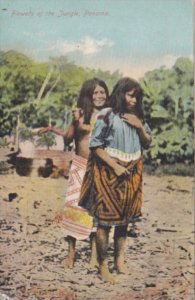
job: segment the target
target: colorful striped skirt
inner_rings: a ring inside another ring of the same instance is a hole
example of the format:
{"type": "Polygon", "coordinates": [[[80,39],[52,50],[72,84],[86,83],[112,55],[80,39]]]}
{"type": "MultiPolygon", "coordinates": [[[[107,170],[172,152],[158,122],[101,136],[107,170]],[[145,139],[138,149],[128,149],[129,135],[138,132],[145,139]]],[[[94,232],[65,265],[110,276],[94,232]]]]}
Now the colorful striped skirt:
{"type": "Polygon", "coordinates": [[[80,197],[80,192],[83,179],[86,170],[87,160],[77,155],[73,155],[73,158],[69,173],[68,185],[67,188],[64,203],[64,209],[61,218],[61,225],[65,236],[71,236],[79,240],[87,239],[92,231],[93,223],[93,218],[89,215],[88,211],[83,208],[79,207],[78,204],[80,197]]]}
{"type": "Polygon", "coordinates": [[[104,162],[96,157],[91,157],[88,161],[87,167],[81,190],[79,205],[80,206],[88,210],[89,212],[95,219],[99,225],[107,226],[118,225],[125,225],[141,215],[142,197],[142,159],[140,158],[137,160],[129,162],[125,162],[117,161],[131,172],[129,176],[121,176],[117,177],[113,170],[104,162]]]}

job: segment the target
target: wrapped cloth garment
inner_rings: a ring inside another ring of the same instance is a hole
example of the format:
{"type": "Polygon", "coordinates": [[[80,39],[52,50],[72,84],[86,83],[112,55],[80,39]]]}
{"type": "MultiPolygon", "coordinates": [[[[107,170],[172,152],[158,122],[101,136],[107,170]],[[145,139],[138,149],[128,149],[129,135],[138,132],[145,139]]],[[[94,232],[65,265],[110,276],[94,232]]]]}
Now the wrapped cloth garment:
{"type": "Polygon", "coordinates": [[[92,231],[93,223],[93,219],[85,209],[78,206],[79,197],[80,195],[80,191],[84,175],[86,170],[87,160],[77,155],[73,154],[72,163],[70,168],[69,175],[68,184],[65,196],[64,204],[64,208],[62,214],[61,226],[64,234],[75,238],[79,240],[87,239],[92,231]]]}
{"type": "Polygon", "coordinates": [[[116,225],[125,225],[141,215],[142,197],[142,157],[135,161],[125,162],[118,161],[118,163],[124,166],[130,171],[130,175],[117,177],[112,169],[108,165],[97,158],[93,157],[89,158],[86,172],[81,190],[79,205],[80,206],[88,210],[89,212],[95,219],[99,225],[109,226],[116,225]]]}
{"type": "MultiPolygon", "coordinates": [[[[80,191],[84,175],[85,175],[86,167],[87,163],[87,159],[75,154],[72,154],[72,161],[71,166],[69,172],[69,177],[67,189],[65,194],[64,207],[63,212],[61,218],[62,219],[61,223],[63,232],[66,236],[70,236],[75,238],[78,240],[82,240],[87,239],[92,231],[96,231],[96,226],[93,227],[93,219],[85,209],[78,206],[80,191]]],[[[97,117],[93,117],[90,122],[90,131],[92,131],[97,117]]]]}

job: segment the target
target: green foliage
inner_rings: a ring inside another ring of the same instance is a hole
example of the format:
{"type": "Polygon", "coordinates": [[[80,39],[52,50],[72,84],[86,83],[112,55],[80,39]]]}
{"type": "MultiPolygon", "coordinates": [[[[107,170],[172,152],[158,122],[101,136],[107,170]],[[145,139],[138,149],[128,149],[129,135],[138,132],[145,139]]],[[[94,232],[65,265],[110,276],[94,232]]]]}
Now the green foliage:
{"type": "MultiPolygon", "coordinates": [[[[84,81],[93,77],[98,77],[104,80],[108,85],[110,92],[115,84],[122,75],[118,70],[113,73],[96,70],[80,67],[71,62],[65,57],[51,58],[48,62],[42,63],[36,62],[23,54],[13,51],[0,52],[0,136],[3,137],[11,133],[16,126],[18,114],[20,117],[20,121],[28,128],[34,128],[46,126],[51,122],[55,126],[65,130],[71,119],[71,110],[76,104],[81,86],[84,81]]],[[[152,129],[153,140],[150,148],[144,154],[147,162],[152,163],[156,166],[163,163],[173,163],[178,162],[193,163],[193,121],[193,64],[191,60],[187,58],[179,57],[171,69],[163,67],[146,73],[140,82],[144,92],[143,102],[144,106],[145,118],[152,129]]],[[[50,147],[54,141],[53,136],[41,136],[38,143],[50,147]]],[[[25,130],[22,134],[20,131],[20,139],[24,133],[24,138],[31,138],[30,133],[25,130]]]]}
{"type": "Polygon", "coordinates": [[[19,133],[19,137],[20,141],[28,141],[26,140],[30,141],[33,141],[33,134],[31,130],[25,127],[24,127],[20,129],[19,133]]]}
{"type": "Polygon", "coordinates": [[[7,147],[8,147],[10,143],[11,142],[8,142],[6,137],[2,138],[0,138],[0,147],[4,147],[2,148],[7,147]]]}
{"type": "Polygon", "coordinates": [[[49,132],[45,133],[41,134],[41,135],[38,139],[36,143],[37,148],[39,146],[47,147],[48,151],[50,148],[51,147],[56,144],[55,137],[55,136],[52,132],[49,132]]]}
{"type": "Polygon", "coordinates": [[[0,105],[0,135],[3,136],[12,132],[12,128],[16,126],[17,115],[20,113],[21,117],[27,118],[31,115],[32,103],[33,100],[36,99],[38,91],[47,73],[47,66],[44,64],[37,64],[23,54],[12,51],[8,51],[0,54],[0,75],[0,96],[1,100],[0,105]],[[39,66],[38,70],[35,69],[39,66]]]}
{"type": "Polygon", "coordinates": [[[76,66],[74,63],[69,61],[67,57],[51,58],[47,63],[37,63],[26,56],[20,53],[14,51],[0,52],[0,95],[1,99],[0,106],[0,137],[11,133],[16,124],[18,113],[22,122],[28,127],[34,127],[47,126],[50,119],[62,129],[65,129],[70,121],[71,115],[71,107],[76,105],[80,88],[84,81],[92,77],[99,77],[106,80],[111,89],[114,83],[118,80],[120,75],[117,71],[112,74],[109,72],[97,71],[76,66]],[[48,75],[48,78],[41,94],[41,98],[37,97],[48,75]]]}
{"type": "Polygon", "coordinates": [[[165,163],[186,162],[190,162],[193,156],[193,150],[192,135],[185,126],[181,129],[174,125],[170,128],[164,126],[165,130],[160,132],[158,135],[157,130],[153,130],[154,137],[150,148],[146,156],[147,160],[152,160],[157,164],[164,162],[165,163]]]}
{"type": "Polygon", "coordinates": [[[172,69],[166,69],[163,67],[157,70],[152,71],[145,74],[144,78],[142,78],[141,83],[144,93],[144,106],[145,116],[152,129],[153,139],[151,146],[145,154],[146,161],[152,163],[157,166],[162,163],[171,163],[182,162],[189,163],[193,162],[193,99],[192,95],[193,77],[193,64],[188,58],[179,58],[176,62],[172,69]]]}

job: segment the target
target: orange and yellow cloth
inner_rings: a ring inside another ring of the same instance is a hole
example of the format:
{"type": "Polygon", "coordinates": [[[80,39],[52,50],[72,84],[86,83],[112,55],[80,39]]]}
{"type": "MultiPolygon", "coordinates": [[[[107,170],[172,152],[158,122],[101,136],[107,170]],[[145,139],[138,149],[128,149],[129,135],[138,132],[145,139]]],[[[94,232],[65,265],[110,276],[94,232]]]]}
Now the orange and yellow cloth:
{"type": "Polygon", "coordinates": [[[118,161],[118,163],[122,165],[130,171],[130,175],[117,177],[112,168],[108,166],[105,162],[93,156],[89,159],[86,172],[81,189],[79,205],[88,210],[91,216],[93,216],[99,225],[107,226],[118,225],[126,225],[134,219],[141,215],[142,197],[142,158],[133,161],[127,162],[118,161]]]}

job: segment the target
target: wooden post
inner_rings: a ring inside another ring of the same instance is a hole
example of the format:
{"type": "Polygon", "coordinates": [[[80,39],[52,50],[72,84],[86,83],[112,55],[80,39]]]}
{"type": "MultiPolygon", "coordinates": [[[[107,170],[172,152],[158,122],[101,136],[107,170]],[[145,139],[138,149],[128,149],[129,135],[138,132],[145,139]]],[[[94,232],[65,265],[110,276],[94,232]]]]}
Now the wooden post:
{"type": "Polygon", "coordinates": [[[17,152],[19,149],[19,136],[20,122],[20,118],[18,113],[17,120],[16,128],[15,143],[15,151],[17,152]]]}
{"type": "Polygon", "coordinates": [[[49,121],[48,124],[49,122],[48,126],[51,127],[51,114],[49,114],[49,121]]]}

